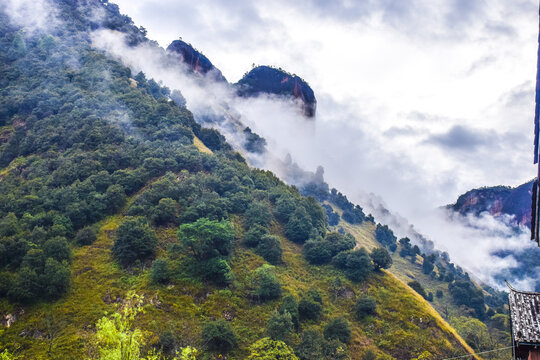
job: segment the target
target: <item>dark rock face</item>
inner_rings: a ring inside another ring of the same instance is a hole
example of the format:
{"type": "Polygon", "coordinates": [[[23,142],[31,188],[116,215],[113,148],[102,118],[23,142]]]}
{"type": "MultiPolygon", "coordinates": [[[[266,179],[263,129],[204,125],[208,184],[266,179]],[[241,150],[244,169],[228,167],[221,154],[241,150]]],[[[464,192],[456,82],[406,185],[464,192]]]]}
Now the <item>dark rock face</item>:
{"type": "Polygon", "coordinates": [[[487,211],[493,216],[508,215],[514,215],[516,224],[524,225],[530,227],[531,215],[531,200],[533,180],[514,188],[503,186],[489,187],[471,190],[460,196],[455,204],[449,206],[449,208],[463,215],[473,214],[477,216],[481,213],[487,211]]]}
{"type": "Polygon", "coordinates": [[[206,75],[208,74],[218,81],[226,81],[221,72],[212,64],[208,58],[196,50],[190,45],[181,40],[174,40],[167,48],[167,52],[180,56],[181,61],[185,64],[194,72],[202,75],[206,75]]]}
{"type": "Polygon", "coordinates": [[[300,100],[302,104],[302,110],[307,117],[314,117],[316,110],[316,99],[313,91],[305,81],[296,75],[292,75],[280,69],[273,68],[268,66],[259,66],[254,68],[248,73],[236,84],[238,93],[241,96],[247,97],[256,96],[262,93],[272,94],[289,97],[300,100]]]}

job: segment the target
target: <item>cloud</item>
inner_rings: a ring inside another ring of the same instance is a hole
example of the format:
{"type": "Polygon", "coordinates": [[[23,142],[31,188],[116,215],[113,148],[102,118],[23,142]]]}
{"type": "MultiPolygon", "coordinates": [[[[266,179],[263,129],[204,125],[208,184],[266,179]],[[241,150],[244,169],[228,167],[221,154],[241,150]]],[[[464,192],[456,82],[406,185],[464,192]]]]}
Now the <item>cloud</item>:
{"type": "Polygon", "coordinates": [[[4,7],[7,14],[14,25],[23,27],[29,36],[37,32],[45,32],[50,31],[58,27],[59,23],[59,20],[57,16],[58,10],[52,2],[48,0],[4,0],[0,3],[0,7],[4,7]]]}
{"type": "Polygon", "coordinates": [[[470,151],[474,150],[478,147],[485,145],[491,142],[496,143],[498,136],[494,131],[488,131],[476,129],[461,125],[456,125],[449,129],[447,132],[439,134],[432,135],[424,142],[435,145],[451,150],[466,151],[470,151]]]}

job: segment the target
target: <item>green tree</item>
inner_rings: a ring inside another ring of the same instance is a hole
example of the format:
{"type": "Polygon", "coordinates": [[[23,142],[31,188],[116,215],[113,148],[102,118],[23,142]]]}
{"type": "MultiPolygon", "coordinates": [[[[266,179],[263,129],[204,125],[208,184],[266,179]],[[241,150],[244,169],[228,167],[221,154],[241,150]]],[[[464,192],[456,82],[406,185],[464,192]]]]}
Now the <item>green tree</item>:
{"type": "Polygon", "coordinates": [[[274,265],[279,264],[282,260],[282,252],[281,243],[280,239],[276,236],[267,234],[262,236],[255,250],[256,253],[264,258],[265,260],[274,265]]]}
{"type": "Polygon", "coordinates": [[[236,345],[238,341],[236,335],[228,322],[222,319],[210,322],[204,325],[202,331],[202,340],[210,350],[216,351],[227,352],[233,349],[236,345]]]}
{"type": "Polygon", "coordinates": [[[170,276],[166,260],[164,259],[159,258],[155,260],[154,260],[152,264],[151,271],[151,276],[152,282],[156,283],[157,284],[163,284],[168,282],[170,278],[170,276]]]}
{"type": "Polygon", "coordinates": [[[132,264],[137,260],[143,260],[155,253],[155,249],[157,245],[157,238],[154,231],[150,228],[145,217],[127,217],[126,219],[118,228],[112,251],[114,255],[121,264],[125,266],[132,264]]]}
{"type": "Polygon", "coordinates": [[[280,312],[274,311],[267,324],[267,332],[271,339],[276,340],[287,341],[290,335],[293,330],[293,324],[291,314],[286,311],[280,312]]]}
{"type": "Polygon", "coordinates": [[[89,245],[96,241],[97,237],[96,231],[95,231],[94,227],[89,226],[83,228],[78,231],[76,235],[75,240],[79,245],[89,245]]]}
{"type": "Polygon", "coordinates": [[[341,342],[346,344],[350,342],[351,334],[349,323],[344,317],[339,317],[334,319],[328,323],[325,327],[324,332],[324,336],[326,340],[338,340],[341,342]]]}
{"type": "Polygon", "coordinates": [[[273,270],[274,267],[270,265],[265,264],[255,270],[254,275],[252,280],[253,284],[257,286],[253,294],[257,298],[262,301],[266,301],[278,298],[281,296],[281,286],[273,270]]]}
{"type": "Polygon", "coordinates": [[[298,303],[296,299],[293,295],[288,295],[283,298],[279,308],[279,312],[283,314],[283,313],[287,312],[291,315],[291,319],[295,329],[299,329],[299,316],[298,303]]]}
{"type": "Polygon", "coordinates": [[[44,272],[41,278],[41,282],[43,289],[44,294],[47,298],[52,299],[56,299],[60,296],[66,292],[69,287],[70,281],[70,272],[67,266],[60,263],[52,258],[48,258],[45,263],[44,272]]]}
{"type": "Polygon", "coordinates": [[[320,239],[318,240],[308,240],[304,245],[304,255],[306,259],[310,264],[320,265],[325,264],[331,261],[332,257],[332,244],[325,240],[320,239]]]}
{"type": "Polygon", "coordinates": [[[304,243],[309,237],[311,233],[313,227],[309,216],[304,207],[298,207],[293,213],[290,217],[287,223],[285,230],[285,234],[287,238],[294,242],[299,243],[304,243]]]}
{"type": "Polygon", "coordinates": [[[355,314],[358,319],[362,319],[367,316],[370,315],[375,315],[376,313],[376,302],[374,298],[369,296],[363,295],[358,298],[355,307],[355,314]]]}
{"type": "Polygon", "coordinates": [[[314,330],[307,330],[302,333],[301,340],[300,344],[296,348],[296,353],[300,360],[323,360],[323,344],[324,340],[319,332],[314,330]]]}
{"type": "Polygon", "coordinates": [[[253,225],[255,226],[249,228],[247,232],[245,233],[243,241],[243,244],[248,247],[256,247],[259,243],[260,240],[263,236],[268,234],[268,229],[258,224],[253,225]]]}
{"type": "Polygon", "coordinates": [[[214,220],[210,220],[206,218],[200,218],[194,222],[181,225],[177,234],[179,241],[192,252],[193,256],[198,260],[207,260],[214,257],[221,256],[228,256],[231,250],[234,237],[234,231],[230,223],[225,220],[220,221],[214,220]]]}
{"type": "Polygon", "coordinates": [[[159,200],[158,205],[153,209],[152,216],[152,220],[155,224],[160,225],[171,223],[175,223],[177,218],[177,210],[176,212],[177,203],[174,199],[168,198],[163,198],[159,200]]]}
{"type": "Polygon", "coordinates": [[[415,280],[410,282],[409,281],[408,285],[425,299],[427,298],[427,295],[424,288],[423,287],[418,281],[415,280]]]}
{"type": "Polygon", "coordinates": [[[390,268],[392,264],[392,259],[390,255],[386,249],[384,248],[377,248],[372,251],[370,255],[371,257],[376,270],[385,269],[390,268]]]}
{"type": "Polygon", "coordinates": [[[294,354],[293,350],[282,341],[278,341],[268,338],[264,338],[259,340],[250,346],[250,354],[247,359],[250,360],[298,360],[298,357],[294,354]]]}

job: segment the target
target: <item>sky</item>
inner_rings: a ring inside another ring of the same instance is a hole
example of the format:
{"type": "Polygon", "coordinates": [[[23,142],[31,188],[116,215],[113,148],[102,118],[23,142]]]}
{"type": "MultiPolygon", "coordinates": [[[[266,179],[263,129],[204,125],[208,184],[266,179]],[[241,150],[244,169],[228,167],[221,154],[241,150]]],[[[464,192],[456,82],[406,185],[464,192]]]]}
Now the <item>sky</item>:
{"type": "MultiPolygon", "coordinates": [[[[280,158],[289,154],[302,168],[313,171],[322,164],[326,181],[369,210],[375,211],[380,203],[398,216],[391,221],[397,234],[403,236],[410,224],[437,244],[438,248],[448,251],[462,265],[489,281],[491,274],[516,263],[514,258],[499,259],[490,255],[493,250],[531,246],[525,232],[518,234],[504,230],[489,217],[467,220],[476,222],[474,229],[434,214],[434,209],[455,201],[459,195],[473,188],[498,185],[517,186],[533,178],[536,172],[532,159],[534,100],[538,38],[538,3],[534,0],[310,0],[257,2],[244,0],[219,1],[215,0],[116,0],[121,12],[127,14],[164,48],[180,37],[206,55],[231,83],[235,83],[255,65],[274,65],[304,78],[314,90],[318,102],[316,120],[310,121],[274,102],[263,99],[234,103],[246,124],[267,139],[269,150],[280,158]]],[[[168,86],[178,84],[159,71],[154,75],[168,86]]],[[[280,173],[268,163],[263,166],[280,173]]]]}

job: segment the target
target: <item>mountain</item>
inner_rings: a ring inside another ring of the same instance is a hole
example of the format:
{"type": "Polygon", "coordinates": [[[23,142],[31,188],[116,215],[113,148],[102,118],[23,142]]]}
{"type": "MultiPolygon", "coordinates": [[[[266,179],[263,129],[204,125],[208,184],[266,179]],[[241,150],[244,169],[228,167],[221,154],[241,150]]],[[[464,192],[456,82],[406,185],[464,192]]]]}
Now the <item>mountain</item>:
{"type": "Polygon", "coordinates": [[[174,40],[167,48],[167,52],[179,55],[179,60],[195,73],[205,75],[210,73],[210,75],[214,80],[227,82],[220,70],[215,67],[207,57],[182,40],[174,40]]]}
{"type": "Polygon", "coordinates": [[[277,69],[269,66],[257,66],[247,73],[244,76],[236,85],[239,95],[246,97],[256,96],[260,94],[271,94],[299,100],[304,114],[310,118],[315,116],[316,108],[316,101],[314,93],[310,86],[301,78],[295,75],[288,73],[281,69],[277,69]]]}
{"type": "MultiPolygon", "coordinates": [[[[46,359],[104,359],[130,352],[135,359],[181,358],[198,353],[199,358],[257,359],[260,352],[292,359],[443,358],[472,354],[473,350],[449,323],[471,325],[486,331],[492,318],[506,318],[499,299],[477,286],[443,254],[424,254],[405,239],[398,241],[391,232],[336,190],[323,185],[321,170],[300,190],[283,182],[271,172],[254,168],[218,130],[203,127],[181,98],[157,81],[96,47],[95,31],[111,36],[121,33],[128,49],[156,47],[112,2],[93,0],[55,0],[49,12],[36,14],[47,20],[35,23],[33,16],[10,17],[13,2],[0,4],[0,316],[0,346],[2,358],[46,359]],[[430,303],[446,305],[452,310],[444,320],[430,303]],[[441,290],[442,298],[431,303],[429,292],[441,290]],[[390,258],[401,264],[392,268],[390,258]]],[[[256,151],[262,151],[262,141],[241,125],[237,131],[247,132],[256,151]]],[[[463,325],[458,328],[472,345],[472,336],[463,325]]],[[[504,321],[496,336],[504,337],[504,321]]]]}
{"type": "Polygon", "coordinates": [[[530,228],[531,216],[531,203],[532,187],[534,180],[528,182],[514,188],[505,186],[485,187],[471,190],[459,196],[455,204],[448,205],[447,208],[462,215],[467,215],[471,214],[477,216],[484,212],[488,213],[496,218],[505,215],[511,216],[513,224],[526,226],[530,228]]]}

